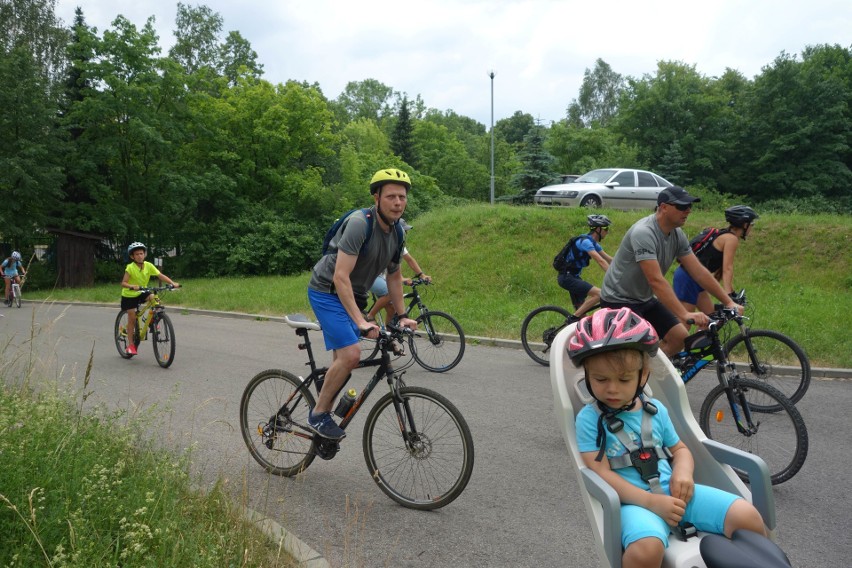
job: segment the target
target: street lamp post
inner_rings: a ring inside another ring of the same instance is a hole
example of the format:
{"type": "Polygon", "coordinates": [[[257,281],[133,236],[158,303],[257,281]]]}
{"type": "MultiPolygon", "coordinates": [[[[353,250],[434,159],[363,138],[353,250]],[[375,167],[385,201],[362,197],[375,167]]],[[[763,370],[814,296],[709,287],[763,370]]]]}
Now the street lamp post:
{"type": "Polygon", "coordinates": [[[491,141],[490,170],[491,174],[490,181],[490,202],[493,206],[495,199],[495,187],[494,164],[494,81],[495,73],[492,69],[488,75],[491,80],[491,141]]]}

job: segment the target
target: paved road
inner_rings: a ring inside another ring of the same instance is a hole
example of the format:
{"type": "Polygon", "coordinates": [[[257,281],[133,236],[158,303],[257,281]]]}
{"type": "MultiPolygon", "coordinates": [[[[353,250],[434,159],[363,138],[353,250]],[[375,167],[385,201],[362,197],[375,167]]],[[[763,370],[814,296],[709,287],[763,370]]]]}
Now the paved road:
{"type": "MultiPolygon", "coordinates": [[[[111,337],[115,308],[26,305],[21,309],[3,309],[0,321],[0,345],[6,345],[5,360],[20,366],[34,346],[40,370],[80,389],[89,353],[95,349],[88,405],[103,403],[137,413],[156,404],[164,409],[156,433],[168,447],[195,447],[193,464],[206,484],[220,476],[242,501],[276,519],[326,557],[334,567],[493,566],[591,566],[595,564],[590,532],[553,414],[548,372],[515,349],[469,346],[461,365],[446,375],[431,374],[415,367],[406,374],[407,383],[433,388],[451,399],[468,419],[475,440],[476,462],[473,477],[465,492],[451,505],[435,512],[410,511],[395,504],[381,493],[368,474],[361,449],[360,429],[366,414],[362,413],[334,461],[316,460],[302,476],[292,479],[269,476],[249,457],[239,434],[237,413],[241,392],[249,377],[262,370],[275,367],[302,373],[304,358],[290,329],[278,323],[171,313],[177,332],[177,356],[169,370],[158,368],[149,344],[142,344],[139,356],[127,362],[118,356],[111,337]],[[32,328],[38,332],[35,341],[29,341],[32,328]]],[[[811,445],[807,463],[795,479],[776,487],[779,541],[796,566],[847,566],[852,552],[846,524],[852,516],[849,448],[850,381],[816,381],[799,407],[810,429],[811,445]]],[[[689,384],[691,399],[699,401],[712,384],[712,376],[689,384]]],[[[367,378],[355,376],[353,385],[360,390],[367,378]]]]}

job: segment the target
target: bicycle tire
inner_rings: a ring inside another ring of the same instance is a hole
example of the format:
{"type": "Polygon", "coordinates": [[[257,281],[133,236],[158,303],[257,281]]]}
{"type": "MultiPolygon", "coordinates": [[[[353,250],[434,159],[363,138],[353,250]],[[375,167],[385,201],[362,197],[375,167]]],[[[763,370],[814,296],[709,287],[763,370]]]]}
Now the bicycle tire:
{"type": "Polygon", "coordinates": [[[271,474],[290,477],[304,471],[314,460],[316,453],[313,433],[307,429],[308,411],[315,406],[315,400],[300,378],[284,370],[270,369],[259,373],[252,378],[245,388],[240,401],[240,429],[245,443],[252,457],[271,474]],[[291,401],[283,416],[278,413],[292,396],[291,401]],[[273,417],[276,423],[271,425],[273,417]]]}
{"type": "MultiPolygon", "coordinates": [[[[122,334],[122,330],[127,330],[127,311],[120,311],[116,318],[114,326],[114,338],[117,350],[122,358],[129,359],[133,356],[125,352],[128,344],[126,332],[122,334]]],[[[138,334],[134,333],[134,343],[137,349],[140,343],[138,336],[138,334]]]]}
{"type": "Polygon", "coordinates": [[[418,328],[408,339],[411,353],[415,361],[425,370],[441,373],[448,371],[458,365],[464,355],[465,347],[465,336],[461,326],[457,320],[448,314],[440,311],[429,311],[420,314],[416,320],[418,328]]]}
{"type": "MultiPolygon", "coordinates": [[[[773,486],[791,479],[803,467],[808,451],[808,434],[803,418],[792,402],[777,389],[761,381],[737,378],[730,381],[730,386],[718,385],[711,390],[702,404],[699,421],[702,429],[709,438],[758,456],[767,463],[773,486]],[[739,405],[746,403],[758,430],[747,435],[739,431],[725,389],[732,388],[739,405]],[[761,411],[761,407],[776,407],[779,411],[761,411]]],[[[743,480],[748,481],[748,476],[742,471],[734,469],[743,480]]]]}
{"type": "Polygon", "coordinates": [[[22,303],[20,287],[18,284],[13,284],[12,292],[13,291],[14,302],[17,308],[21,308],[22,303]]]}
{"type": "Polygon", "coordinates": [[[474,461],[473,439],[469,427],[458,409],[443,396],[431,390],[418,387],[401,387],[398,394],[405,404],[400,407],[402,414],[397,414],[393,393],[386,393],[370,411],[364,425],[363,446],[366,463],[372,477],[382,491],[394,501],[405,507],[420,510],[433,510],[448,505],[463,492],[471,477],[474,461]],[[412,434],[412,444],[407,443],[401,434],[401,429],[410,435],[412,428],[412,417],[417,434],[412,434]]]}
{"type": "Polygon", "coordinates": [[[176,349],[176,342],[173,325],[168,315],[163,313],[154,317],[150,327],[150,332],[152,333],[153,347],[156,359],[159,365],[163,368],[168,368],[173,362],[176,349]]]}
{"type": "Polygon", "coordinates": [[[549,348],[558,332],[564,328],[572,314],[567,310],[559,306],[551,305],[546,305],[535,309],[528,314],[521,325],[521,342],[526,353],[536,362],[544,366],[549,366],[549,348]]]}
{"type": "Polygon", "coordinates": [[[801,400],[809,388],[811,377],[811,369],[809,359],[803,349],[794,341],[786,335],[771,330],[755,329],[746,329],[745,334],[740,334],[728,341],[725,348],[729,361],[735,363],[737,372],[744,377],[762,381],[778,389],[795,404],[801,400]],[[750,342],[758,360],[752,360],[747,343],[750,342]],[[791,369],[779,372],[783,364],[791,369]]]}

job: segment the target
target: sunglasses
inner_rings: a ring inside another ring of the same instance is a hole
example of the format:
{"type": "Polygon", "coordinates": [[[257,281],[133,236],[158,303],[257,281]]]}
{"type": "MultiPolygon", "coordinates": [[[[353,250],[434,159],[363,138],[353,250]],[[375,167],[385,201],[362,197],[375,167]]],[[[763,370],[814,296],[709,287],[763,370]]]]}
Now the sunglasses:
{"type": "Polygon", "coordinates": [[[669,205],[674,207],[678,210],[683,212],[692,210],[692,204],[682,204],[666,203],[669,205]]]}

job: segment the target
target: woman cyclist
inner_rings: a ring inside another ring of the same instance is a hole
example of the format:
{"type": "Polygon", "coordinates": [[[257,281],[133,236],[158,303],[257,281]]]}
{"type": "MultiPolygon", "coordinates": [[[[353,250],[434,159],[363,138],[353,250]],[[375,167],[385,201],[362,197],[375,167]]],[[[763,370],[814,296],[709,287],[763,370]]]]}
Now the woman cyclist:
{"type": "MultiPolygon", "coordinates": [[[[725,219],[730,224],[727,228],[719,230],[716,237],[701,250],[695,253],[698,259],[716,278],[728,294],[733,294],[733,274],[734,260],[740,240],[745,240],[758,216],[752,208],[742,205],[736,205],[725,210],[725,219]]],[[[689,275],[680,265],[674,273],[673,288],[678,299],[688,311],[693,311],[696,307],[701,311],[708,314],[713,312],[713,304],[710,297],[689,275]]]]}
{"type": "Polygon", "coordinates": [[[16,283],[20,285],[21,281],[21,275],[26,276],[26,271],[21,263],[22,257],[19,251],[13,251],[11,255],[1,263],[5,285],[5,303],[8,307],[12,305],[11,291],[12,287],[12,282],[16,283]]]}

